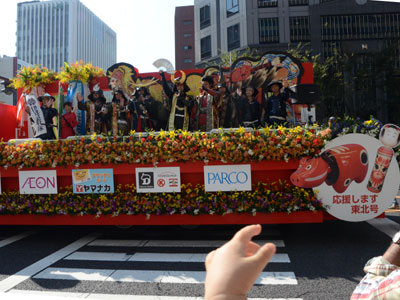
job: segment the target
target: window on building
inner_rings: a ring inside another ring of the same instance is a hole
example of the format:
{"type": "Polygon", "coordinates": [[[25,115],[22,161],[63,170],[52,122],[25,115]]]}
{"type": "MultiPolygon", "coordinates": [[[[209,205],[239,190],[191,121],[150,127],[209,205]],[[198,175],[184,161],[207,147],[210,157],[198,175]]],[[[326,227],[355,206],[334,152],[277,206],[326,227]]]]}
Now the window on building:
{"type": "Polygon", "coordinates": [[[240,47],[240,37],[239,24],[237,24],[227,28],[228,51],[230,51],[232,50],[240,47]]]}
{"type": "Polygon", "coordinates": [[[310,41],[310,39],[309,16],[304,16],[306,17],[290,17],[290,38],[291,42],[310,41]]]}
{"type": "Polygon", "coordinates": [[[192,37],[192,34],[190,33],[184,33],[184,37],[187,38],[192,37]]]}
{"type": "Polygon", "coordinates": [[[185,25],[191,25],[192,23],[192,21],[190,20],[184,20],[183,23],[185,25]]]}
{"type": "Polygon", "coordinates": [[[205,59],[211,57],[211,36],[207,36],[207,37],[201,39],[201,59],[205,59]]]}
{"type": "Polygon", "coordinates": [[[192,49],[192,46],[186,45],[185,47],[184,45],[184,50],[188,50],[192,49]]]}
{"type": "Polygon", "coordinates": [[[237,0],[226,0],[227,17],[228,17],[239,12],[239,1],[237,0]]]}
{"type": "Polygon", "coordinates": [[[278,0],[258,0],[258,6],[259,8],[268,7],[277,7],[278,5],[278,0]]]}
{"type": "Polygon", "coordinates": [[[184,59],[184,63],[191,63],[194,61],[192,59],[186,58],[188,59],[184,59]]]}
{"type": "Polygon", "coordinates": [[[289,6],[302,6],[307,5],[309,4],[309,0],[289,0],[289,6]]]}
{"type": "Polygon", "coordinates": [[[324,41],[358,40],[373,39],[395,39],[400,38],[400,13],[389,13],[385,14],[352,15],[321,16],[320,23],[321,21],[321,39],[324,41]]]}
{"type": "Polygon", "coordinates": [[[210,21],[210,5],[206,5],[200,8],[200,29],[206,28],[206,27],[210,26],[211,22],[210,21]]]}
{"type": "Polygon", "coordinates": [[[279,25],[278,18],[260,18],[259,21],[259,37],[260,43],[279,43],[279,25]]]}

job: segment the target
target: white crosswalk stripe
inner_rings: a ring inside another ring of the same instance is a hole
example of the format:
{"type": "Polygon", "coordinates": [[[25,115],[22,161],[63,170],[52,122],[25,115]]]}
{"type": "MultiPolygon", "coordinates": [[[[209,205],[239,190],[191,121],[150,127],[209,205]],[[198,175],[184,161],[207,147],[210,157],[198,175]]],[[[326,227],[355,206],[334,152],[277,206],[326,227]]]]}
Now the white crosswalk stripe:
{"type": "MultiPolygon", "coordinates": [[[[204,263],[207,253],[137,253],[130,255],[126,253],[95,252],[82,252],[78,251],[64,258],[64,260],[75,260],[98,261],[127,261],[136,262],[140,261],[145,262],[193,262],[204,263]]],[[[290,263],[289,255],[285,254],[277,253],[272,258],[269,263],[290,263]]]]}
{"type": "MultiPolygon", "coordinates": [[[[192,248],[201,247],[206,247],[215,248],[221,246],[228,241],[224,240],[117,240],[103,239],[99,239],[90,243],[88,246],[96,246],[135,247],[144,247],[142,246],[151,247],[194,247],[192,248]]],[[[284,241],[280,240],[255,240],[259,244],[263,244],[268,242],[273,243],[278,247],[285,247],[284,241]]]]}
{"type": "MultiPolygon", "coordinates": [[[[89,269],[67,268],[51,268],[51,266],[33,277],[35,278],[46,279],[78,280],[83,281],[89,280],[93,281],[132,282],[144,282],[167,283],[188,283],[203,284],[205,279],[205,271],[157,271],[135,270],[123,270],[101,269],[89,269]]],[[[270,284],[272,285],[277,284],[297,284],[297,281],[293,272],[262,272],[255,283],[257,284],[265,285],[270,284]]]]}
{"type": "Polygon", "coordinates": [[[36,231],[26,231],[28,232],[24,232],[17,235],[5,238],[2,240],[0,240],[0,248],[8,245],[18,241],[36,233],[36,231]]]}

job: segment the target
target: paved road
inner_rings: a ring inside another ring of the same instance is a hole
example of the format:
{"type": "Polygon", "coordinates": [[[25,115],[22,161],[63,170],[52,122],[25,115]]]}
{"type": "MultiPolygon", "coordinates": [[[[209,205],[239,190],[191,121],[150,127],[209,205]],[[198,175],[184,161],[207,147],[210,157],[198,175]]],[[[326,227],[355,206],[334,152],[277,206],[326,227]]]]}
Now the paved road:
{"type": "MultiPolygon", "coordinates": [[[[201,299],[203,295],[203,284],[205,275],[204,260],[206,254],[228,240],[239,227],[235,226],[202,226],[195,228],[184,228],[177,226],[169,227],[139,227],[123,230],[112,227],[1,227],[0,242],[0,285],[1,299],[12,299],[23,294],[30,299],[55,299],[66,296],[70,298],[164,300],[176,299],[187,300],[201,299]]],[[[381,255],[389,244],[391,231],[400,230],[400,213],[393,213],[385,219],[376,220],[373,226],[367,222],[353,223],[338,221],[330,221],[320,224],[270,225],[264,226],[262,235],[256,238],[261,242],[272,241],[277,244],[277,254],[258,279],[258,284],[250,291],[249,298],[274,299],[348,299],[356,285],[363,275],[362,269],[365,263],[370,257],[381,255]],[[383,221],[386,234],[376,228],[383,221]]]]}

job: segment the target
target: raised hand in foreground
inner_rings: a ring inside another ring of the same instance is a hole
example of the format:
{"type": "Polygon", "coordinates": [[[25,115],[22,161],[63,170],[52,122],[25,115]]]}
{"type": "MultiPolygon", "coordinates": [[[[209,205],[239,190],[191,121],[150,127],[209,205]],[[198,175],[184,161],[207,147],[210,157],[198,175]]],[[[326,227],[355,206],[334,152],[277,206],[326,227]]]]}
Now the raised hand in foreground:
{"type": "Polygon", "coordinates": [[[206,263],[205,300],[219,300],[228,299],[232,300],[241,299],[247,299],[247,294],[261,272],[273,256],[276,250],[276,245],[269,243],[261,246],[251,241],[252,237],[260,234],[262,229],[260,225],[251,225],[245,227],[238,231],[232,239],[221,247],[209,253],[206,258],[206,263]]]}

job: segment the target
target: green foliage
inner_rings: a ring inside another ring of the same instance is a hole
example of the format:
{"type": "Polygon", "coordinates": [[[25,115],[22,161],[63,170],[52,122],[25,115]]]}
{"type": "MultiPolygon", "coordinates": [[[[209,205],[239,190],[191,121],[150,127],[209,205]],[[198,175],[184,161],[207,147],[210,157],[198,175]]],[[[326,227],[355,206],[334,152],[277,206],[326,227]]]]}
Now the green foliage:
{"type": "MultiPolygon", "coordinates": [[[[248,48],[240,50],[234,50],[230,52],[221,53],[218,58],[219,62],[217,64],[221,66],[222,67],[230,67],[233,62],[242,57],[255,57],[256,55],[256,50],[248,47],[248,48]]],[[[216,65],[216,64],[215,60],[214,62],[207,62],[206,65],[207,67],[216,65]]]]}
{"type": "Polygon", "coordinates": [[[334,48],[331,56],[324,57],[320,54],[313,54],[312,50],[308,48],[309,44],[300,44],[288,51],[291,55],[304,62],[313,62],[314,82],[320,86],[321,92],[321,103],[319,103],[317,111],[319,120],[325,120],[330,116],[342,116],[347,115],[357,118],[367,119],[371,115],[375,115],[385,123],[400,124],[400,115],[397,113],[400,109],[400,89],[397,88],[400,84],[400,76],[398,52],[400,48],[399,41],[395,40],[378,52],[349,53],[342,50],[338,47],[334,48]]]}

